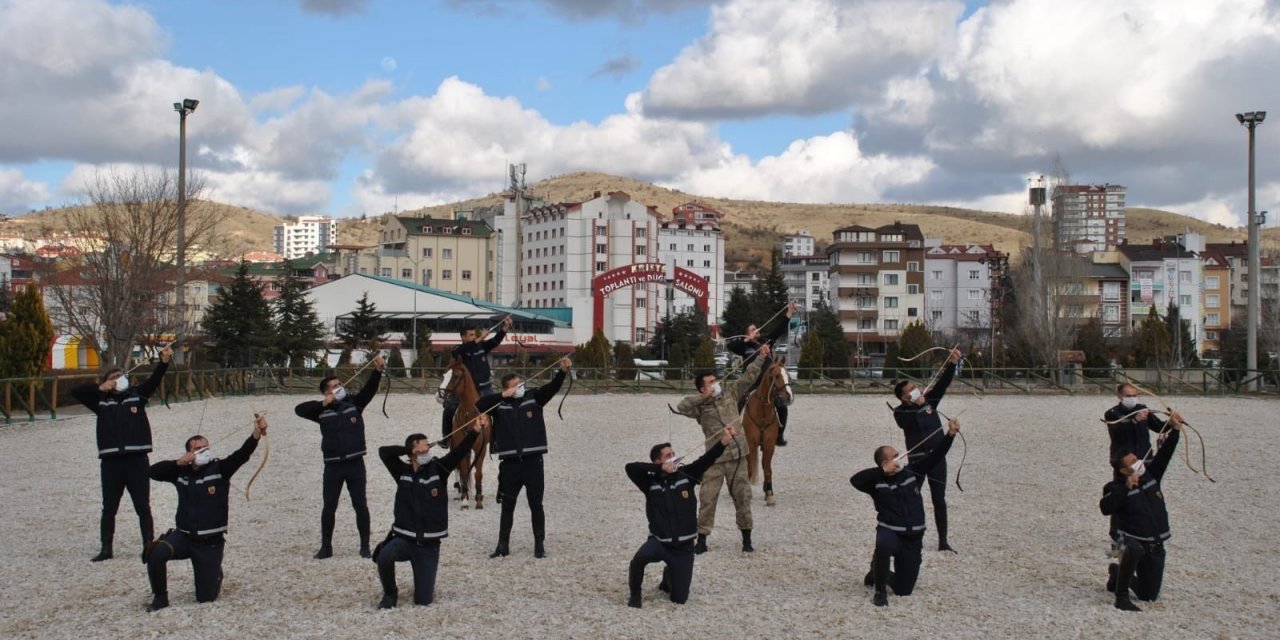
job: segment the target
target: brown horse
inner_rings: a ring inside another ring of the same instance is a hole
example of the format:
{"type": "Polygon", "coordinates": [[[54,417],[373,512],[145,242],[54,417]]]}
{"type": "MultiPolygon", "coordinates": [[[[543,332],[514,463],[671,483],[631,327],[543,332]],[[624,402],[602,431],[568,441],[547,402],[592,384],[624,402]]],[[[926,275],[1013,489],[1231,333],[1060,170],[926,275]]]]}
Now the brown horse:
{"type": "Polygon", "coordinates": [[[453,417],[450,443],[453,448],[460,447],[469,429],[472,420],[481,419],[486,421],[482,430],[473,443],[470,455],[464,456],[457,466],[459,480],[455,485],[459,491],[458,500],[462,501],[462,509],[469,509],[471,472],[474,468],[475,494],[475,509],[483,509],[483,495],[482,486],[484,461],[487,454],[491,433],[487,418],[478,418],[479,413],[476,407],[479,397],[478,391],[468,370],[459,359],[453,358],[449,366],[450,379],[445,389],[446,393],[452,394],[459,404],[453,417]]]}
{"type": "Polygon", "coordinates": [[[775,398],[782,398],[790,402],[789,376],[780,362],[774,362],[766,368],[759,383],[748,396],[742,413],[742,424],[748,443],[748,476],[753,485],[758,481],[760,452],[763,448],[763,484],[767,506],[774,506],[776,502],[772,482],[772,461],[775,450],[780,424],[780,420],[775,407],[775,398]]]}

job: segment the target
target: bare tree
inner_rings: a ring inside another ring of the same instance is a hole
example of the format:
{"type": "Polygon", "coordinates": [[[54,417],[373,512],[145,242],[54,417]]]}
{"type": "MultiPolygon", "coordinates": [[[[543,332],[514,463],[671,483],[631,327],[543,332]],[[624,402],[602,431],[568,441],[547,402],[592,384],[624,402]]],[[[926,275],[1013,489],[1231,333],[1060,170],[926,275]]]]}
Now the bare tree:
{"type": "MultiPolygon", "coordinates": [[[[91,240],[91,247],[71,268],[45,279],[56,323],[76,332],[103,356],[105,365],[123,368],[138,337],[179,333],[189,321],[189,311],[173,309],[173,298],[178,218],[176,173],[167,170],[141,169],[99,171],[84,187],[85,204],[69,210],[65,229],[70,235],[91,240]]],[[[198,175],[186,179],[186,235],[188,246],[206,245],[214,238],[218,220],[199,199],[205,183],[198,175]]]]}
{"type": "Polygon", "coordinates": [[[1038,365],[1054,365],[1057,361],[1058,351],[1070,348],[1080,325],[1088,319],[1083,312],[1083,297],[1088,293],[1084,279],[1088,267],[1086,259],[1056,254],[1052,250],[1042,249],[1039,258],[1039,283],[1032,265],[1034,250],[1029,250],[1023,264],[1010,270],[1015,302],[1013,323],[1006,329],[1014,334],[1018,350],[1022,351],[1030,363],[1038,365]]]}

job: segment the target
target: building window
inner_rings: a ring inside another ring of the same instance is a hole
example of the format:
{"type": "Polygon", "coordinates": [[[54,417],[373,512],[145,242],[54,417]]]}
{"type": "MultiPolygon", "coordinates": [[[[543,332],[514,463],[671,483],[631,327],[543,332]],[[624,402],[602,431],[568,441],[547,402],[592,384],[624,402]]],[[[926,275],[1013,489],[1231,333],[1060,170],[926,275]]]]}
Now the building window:
{"type": "Polygon", "coordinates": [[[636,308],[647,308],[647,298],[635,298],[635,304],[636,308]]]}
{"type": "Polygon", "coordinates": [[[931,319],[934,321],[941,321],[943,313],[942,310],[935,309],[931,311],[931,319]]]}
{"type": "Polygon", "coordinates": [[[706,268],[711,268],[711,261],[709,260],[704,260],[703,263],[703,267],[706,268]]]}
{"type": "Polygon", "coordinates": [[[607,253],[607,244],[596,244],[596,253],[607,253]]]}
{"type": "Polygon", "coordinates": [[[423,248],[422,251],[422,257],[426,257],[428,258],[432,257],[432,248],[423,248]]]}
{"type": "Polygon", "coordinates": [[[940,280],[942,277],[942,270],[931,270],[931,279],[936,280],[940,280]]]}
{"type": "Polygon", "coordinates": [[[912,307],[908,308],[908,316],[911,317],[916,317],[918,314],[918,309],[915,307],[912,307]]]}
{"type": "MultiPolygon", "coordinates": [[[[462,235],[472,235],[472,230],[469,226],[465,226],[461,228],[462,235]]],[[[464,295],[468,295],[470,294],[464,291],[464,295]]]]}
{"type": "Polygon", "coordinates": [[[909,295],[914,295],[919,294],[919,285],[913,284],[908,284],[907,287],[907,291],[909,295]]]}
{"type": "Polygon", "coordinates": [[[1209,313],[1206,317],[1205,324],[1212,326],[1217,326],[1221,324],[1220,319],[1220,313],[1209,313]]]}
{"type": "Polygon", "coordinates": [[[1218,308],[1220,305],[1220,296],[1216,294],[1210,294],[1206,295],[1206,299],[1205,306],[1209,308],[1218,308]]]}
{"type": "Polygon", "coordinates": [[[425,234],[431,234],[432,232],[432,227],[428,225],[429,226],[423,226],[422,229],[422,233],[425,234]]]}
{"type": "Polygon", "coordinates": [[[596,235],[601,236],[607,236],[607,228],[604,226],[596,226],[596,235]]]}
{"type": "Polygon", "coordinates": [[[686,261],[686,266],[689,267],[693,267],[694,265],[694,260],[690,259],[686,261]]]}
{"type": "Polygon", "coordinates": [[[646,255],[646,245],[637,245],[635,251],[636,255],[646,255]]]}
{"type": "Polygon", "coordinates": [[[391,268],[387,267],[385,267],[381,269],[382,275],[384,277],[391,277],[392,273],[392,272],[391,268]]]}
{"type": "Polygon", "coordinates": [[[981,299],[981,290],[977,289],[968,289],[967,294],[968,300],[975,301],[981,299]]]}
{"type": "Polygon", "coordinates": [[[1191,306],[1192,302],[1192,296],[1189,294],[1179,295],[1179,306],[1183,308],[1187,308],[1191,306]]]}
{"type": "Polygon", "coordinates": [[[876,264],[875,254],[872,252],[857,252],[855,255],[855,264],[876,264]]]}
{"type": "Polygon", "coordinates": [[[646,238],[646,229],[642,228],[637,228],[635,231],[635,238],[646,238]]]}
{"type": "Polygon", "coordinates": [[[1218,338],[1216,331],[1205,331],[1205,337],[1207,341],[1216,341],[1218,338]]]}
{"type": "Polygon", "coordinates": [[[819,286],[814,286],[811,291],[812,295],[821,295],[821,287],[819,286]]]}
{"type": "Polygon", "coordinates": [[[412,268],[402,268],[401,273],[401,279],[412,279],[412,268]]]}
{"type": "Polygon", "coordinates": [[[859,324],[859,330],[874,330],[874,319],[860,319],[859,324]]]}
{"type": "Polygon", "coordinates": [[[606,263],[604,262],[599,262],[599,261],[595,263],[596,267],[596,271],[604,271],[606,268],[606,263]]]}
{"type": "Polygon", "coordinates": [[[422,285],[429,285],[431,279],[432,273],[432,269],[424,269],[422,273],[422,285]]]}
{"type": "Polygon", "coordinates": [[[677,249],[677,245],[673,243],[669,244],[669,250],[672,251],[676,251],[677,249]]]}
{"type": "Polygon", "coordinates": [[[693,244],[687,244],[687,251],[691,252],[695,250],[695,245],[693,244]]]}
{"type": "Polygon", "coordinates": [[[929,295],[929,299],[932,301],[943,301],[943,291],[935,289],[936,290],[930,290],[929,295]]]}
{"type": "Polygon", "coordinates": [[[894,308],[898,308],[898,297],[885,297],[883,302],[886,309],[894,308]]]}
{"type": "Polygon", "coordinates": [[[917,261],[908,261],[907,264],[907,272],[920,272],[920,263],[917,261]]]}
{"type": "Polygon", "coordinates": [[[440,228],[441,233],[446,235],[450,235],[454,232],[452,227],[446,227],[448,226],[440,228]]]}
{"type": "Polygon", "coordinates": [[[875,285],[875,275],[868,273],[861,273],[856,275],[856,283],[860,285],[875,285]]]}
{"type": "Polygon", "coordinates": [[[1190,283],[1192,280],[1192,275],[1190,271],[1185,270],[1179,272],[1179,281],[1183,283],[1190,283]]]}
{"type": "Polygon", "coordinates": [[[900,261],[900,252],[895,250],[887,250],[882,252],[882,261],[885,263],[896,263],[900,261]]]}
{"type": "Polygon", "coordinates": [[[980,315],[979,311],[975,310],[969,310],[965,312],[966,320],[969,326],[978,326],[980,323],[980,315]]]}
{"type": "Polygon", "coordinates": [[[1104,305],[1103,310],[1103,319],[1105,323],[1112,324],[1118,323],[1120,320],[1120,310],[1119,305],[1104,305]]]}
{"type": "Polygon", "coordinates": [[[452,270],[444,269],[442,272],[442,280],[452,280],[452,270]]]}
{"type": "Polygon", "coordinates": [[[1220,283],[1219,276],[1207,276],[1205,280],[1205,288],[1210,289],[1217,289],[1220,287],[1220,283]]]}
{"type": "Polygon", "coordinates": [[[1102,282],[1103,299],[1107,301],[1116,301],[1120,300],[1121,290],[1121,283],[1117,282],[1102,282]]]}
{"type": "Polygon", "coordinates": [[[883,275],[883,282],[885,286],[897,286],[899,282],[899,278],[898,274],[892,273],[888,273],[883,275]]]}
{"type": "Polygon", "coordinates": [[[461,270],[461,279],[468,281],[472,279],[472,270],[461,270]]]}
{"type": "Polygon", "coordinates": [[[442,259],[449,260],[453,258],[453,253],[452,249],[446,248],[442,250],[442,259]]]}
{"type": "Polygon", "coordinates": [[[899,320],[895,319],[884,319],[884,328],[886,332],[893,331],[897,331],[899,327],[899,320]]]}

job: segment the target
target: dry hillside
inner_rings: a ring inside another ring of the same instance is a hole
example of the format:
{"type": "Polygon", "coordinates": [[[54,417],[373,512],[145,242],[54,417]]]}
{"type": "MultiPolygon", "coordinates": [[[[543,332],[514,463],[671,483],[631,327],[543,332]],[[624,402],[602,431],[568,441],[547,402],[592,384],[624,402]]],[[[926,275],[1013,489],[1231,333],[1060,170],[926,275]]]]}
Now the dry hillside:
{"type": "MultiPolygon", "coordinates": [[[[934,206],[899,204],[833,204],[817,205],[736,200],[693,195],[628,178],[596,173],[575,173],[543,180],[530,186],[530,194],[554,202],[579,202],[593,197],[595,192],[626,191],[636,200],[667,214],[676,206],[696,200],[725,212],[730,268],[748,268],[764,260],[781,235],[807,228],[822,244],[829,240],[834,229],[851,224],[878,226],[898,221],[920,225],[928,237],[940,237],[950,243],[994,243],[999,249],[1016,254],[1019,248],[1030,243],[1031,218],[1025,215],[934,206]]],[[[1245,240],[1243,228],[1229,228],[1168,211],[1130,207],[1127,220],[1128,236],[1139,242],[1188,230],[1205,234],[1212,241],[1245,240]]],[[[272,250],[273,227],[287,218],[232,205],[206,202],[200,205],[216,207],[216,214],[224,218],[222,228],[228,236],[223,244],[231,254],[249,250],[272,250]]],[[[38,237],[45,228],[64,228],[67,209],[53,209],[15,218],[0,225],[0,233],[17,232],[29,238],[38,237]]],[[[352,218],[339,223],[339,243],[375,245],[386,214],[363,220],[352,218]]],[[[410,215],[450,216],[453,210],[500,204],[502,196],[499,192],[477,198],[403,213],[410,215]]],[[[1270,246],[1280,246],[1280,228],[1270,228],[1264,236],[1270,246]]]]}

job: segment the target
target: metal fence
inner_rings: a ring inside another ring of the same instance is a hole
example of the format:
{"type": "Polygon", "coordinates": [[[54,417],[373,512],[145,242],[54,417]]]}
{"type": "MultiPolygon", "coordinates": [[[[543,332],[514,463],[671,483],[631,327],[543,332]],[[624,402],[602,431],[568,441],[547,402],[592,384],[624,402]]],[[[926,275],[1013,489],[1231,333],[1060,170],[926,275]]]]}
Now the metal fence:
{"type": "MultiPolygon", "coordinates": [[[[1248,384],[1257,379],[1261,396],[1280,396],[1279,370],[1165,369],[1113,369],[1100,372],[1017,368],[971,368],[962,370],[952,383],[951,392],[990,394],[1111,395],[1120,382],[1133,381],[1157,393],[1207,396],[1249,393],[1248,384]]],[[[319,395],[319,383],[329,371],[262,367],[233,369],[170,369],[150,402],[165,405],[229,396],[286,394],[319,395]]],[[[48,375],[33,379],[0,379],[0,411],[6,425],[19,421],[55,420],[77,405],[69,390],[78,384],[99,381],[98,373],[48,375]]],[[[928,383],[933,369],[886,370],[885,378],[865,369],[847,368],[793,369],[792,391],[801,394],[891,394],[895,380],[910,379],[921,384],[928,383]]],[[[614,369],[574,368],[574,393],[693,393],[693,368],[639,369],[620,373],[614,369]]],[[[386,376],[392,393],[435,393],[441,381],[439,368],[397,371],[386,376]]],[[[513,372],[525,377],[542,372],[541,380],[549,379],[554,372],[531,366],[498,368],[499,373],[513,372]]],[[[360,372],[360,367],[345,366],[331,372],[345,381],[360,372]]],[[[150,372],[139,370],[135,375],[140,379],[150,372]]],[[[354,383],[365,379],[362,372],[354,383]]]]}

